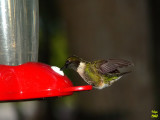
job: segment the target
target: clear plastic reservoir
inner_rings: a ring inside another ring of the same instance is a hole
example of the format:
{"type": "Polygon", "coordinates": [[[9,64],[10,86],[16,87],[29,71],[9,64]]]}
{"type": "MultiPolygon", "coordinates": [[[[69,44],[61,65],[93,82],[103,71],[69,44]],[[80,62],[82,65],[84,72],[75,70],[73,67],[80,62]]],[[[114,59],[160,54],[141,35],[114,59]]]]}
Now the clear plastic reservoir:
{"type": "Polygon", "coordinates": [[[0,64],[13,65],[17,65],[30,61],[37,61],[38,57],[38,52],[39,22],[39,17],[38,0],[0,0],[0,64]]]}

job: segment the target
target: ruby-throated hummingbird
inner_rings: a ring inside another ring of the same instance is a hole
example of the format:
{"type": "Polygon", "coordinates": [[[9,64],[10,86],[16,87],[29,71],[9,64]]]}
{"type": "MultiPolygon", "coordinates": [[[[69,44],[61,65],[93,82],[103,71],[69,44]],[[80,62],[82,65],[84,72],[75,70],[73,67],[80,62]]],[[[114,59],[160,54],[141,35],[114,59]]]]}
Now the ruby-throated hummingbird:
{"type": "Polygon", "coordinates": [[[89,84],[98,89],[101,89],[109,86],[113,83],[119,79],[125,74],[129,73],[131,71],[125,70],[124,69],[124,68],[128,68],[129,66],[133,66],[133,63],[122,59],[115,59],[99,60],[91,62],[88,62],[76,56],[71,56],[66,60],[65,65],[60,69],[63,70],[66,68],[69,68],[75,70],[84,80],[85,81],[89,84]]]}

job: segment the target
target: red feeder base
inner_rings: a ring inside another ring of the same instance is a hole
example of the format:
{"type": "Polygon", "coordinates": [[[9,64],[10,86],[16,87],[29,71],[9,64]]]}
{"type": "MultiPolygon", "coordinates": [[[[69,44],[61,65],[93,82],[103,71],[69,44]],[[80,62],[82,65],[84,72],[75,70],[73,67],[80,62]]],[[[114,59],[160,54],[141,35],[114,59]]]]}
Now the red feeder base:
{"type": "Polygon", "coordinates": [[[0,65],[0,101],[4,101],[23,100],[34,99],[50,97],[59,96],[72,95],[74,91],[78,91],[89,90],[93,89],[91,85],[81,86],[73,86],[72,82],[65,76],[63,76],[52,70],[51,66],[42,63],[34,62],[29,62],[24,64],[16,66],[0,65]]]}

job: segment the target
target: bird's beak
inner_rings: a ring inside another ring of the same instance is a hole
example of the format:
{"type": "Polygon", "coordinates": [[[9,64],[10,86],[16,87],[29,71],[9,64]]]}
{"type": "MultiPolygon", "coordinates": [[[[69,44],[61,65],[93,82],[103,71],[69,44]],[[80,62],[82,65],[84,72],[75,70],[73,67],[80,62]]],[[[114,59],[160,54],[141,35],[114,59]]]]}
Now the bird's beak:
{"type": "Polygon", "coordinates": [[[60,69],[62,72],[65,68],[66,70],[66,65],[65,65],[61,68],[60,69]]]}

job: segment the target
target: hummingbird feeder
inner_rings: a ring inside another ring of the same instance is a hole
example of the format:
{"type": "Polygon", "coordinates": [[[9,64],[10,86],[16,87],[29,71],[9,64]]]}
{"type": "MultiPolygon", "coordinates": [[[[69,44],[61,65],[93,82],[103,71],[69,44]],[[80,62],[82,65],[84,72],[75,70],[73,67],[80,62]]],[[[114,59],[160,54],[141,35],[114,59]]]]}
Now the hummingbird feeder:
{"type": "Polygon", "coordinates": [[[0,101],[6,101],[27,100],[59,96],[72,95],[74,91],[92,90],[92,86],[88,85],[84,86],[73,86],[72,82],[64,75],[56,72],[51,66],[41,63],[37,62],[38,54],[38,39],[39,33],[38,35],[39,27],[38,0],[33,0],[27,1],[29,0],[20,1],[15,0],[15,2],[2,0],[0,3],[0,10],[1,14],[0,15],[0,101]]]}
{"type": "Polygon", "coordinates": [[[51,68],[51,66],[42,63],[34,62],[29,62],[24,64],[16,66],[2,65],[0,65],[0,101],[18,100],[33,99],[39,98],[50,97],[59,96],[72,95],[74,91],[91,90],[93,86],[88,85],[84,86],[73,86],[72,82],[65,76],[62,75],[58,73],[51,68]]]}

